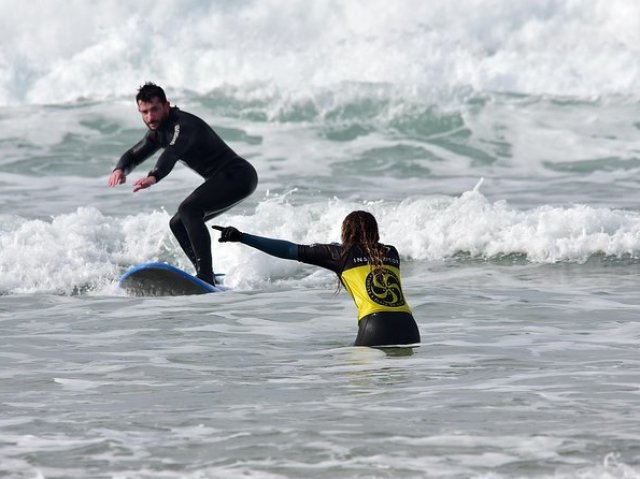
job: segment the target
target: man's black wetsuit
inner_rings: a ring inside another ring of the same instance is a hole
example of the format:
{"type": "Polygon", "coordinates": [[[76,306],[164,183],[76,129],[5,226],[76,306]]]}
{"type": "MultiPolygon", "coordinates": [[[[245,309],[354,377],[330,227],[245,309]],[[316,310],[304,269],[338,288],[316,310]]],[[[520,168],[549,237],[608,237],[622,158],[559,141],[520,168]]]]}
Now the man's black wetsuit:
{"type": "Polygon", "coordinates": [[[177,213],[170,219],[170,228],[188,257],[194,265],[199,277],[213,284],[211,241],[205,222],[229,209],[253,193],[258,185],[257,173],[251,164],[236,154],[213,130],[206,122],[196,116],[172,107],[166,122],[157,129],[148,131],[142,140],[122,155],[114,170],[121,169],[126,176],[137,166],[160,149],[165,148],[148,176],[154,176],[157,182],[168,175],[179,159],[206,180],[179,205],[177,213]]]}
{"type": "Polygon", "coordinates": [[[355,346],[381,346],[414,344],[420,342],[420,334],[410,308],[404,297],[400,280],[400,260],[396,247],[389,245],[384,246],[386,250],[382,270],[372,271],[366,253],[357,245],[353,245],[347,250],[340,244],[330,244],[299,245],[291,242],[243,233],[238,241],[280,258],[296,260],[328,269],[336,273],[347,291],[353,298],[358,310],[358,332],[355,342],[355,346]]]}

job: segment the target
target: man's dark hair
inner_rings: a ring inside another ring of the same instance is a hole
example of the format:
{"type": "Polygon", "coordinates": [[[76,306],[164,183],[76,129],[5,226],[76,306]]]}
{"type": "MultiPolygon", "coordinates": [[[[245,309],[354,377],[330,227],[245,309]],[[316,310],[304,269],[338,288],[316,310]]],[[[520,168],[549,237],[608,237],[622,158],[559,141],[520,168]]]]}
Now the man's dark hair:
{"type": "Polygon", "coordinates": [[[157,98],[163,104],[167,102],[167,99],[164,90],[159,86],[151,82],[147,82],[139,88],[136,97],[136,103],[141,101],[147,103],[151,103],[153,100],[153,98],[157,98]]]}

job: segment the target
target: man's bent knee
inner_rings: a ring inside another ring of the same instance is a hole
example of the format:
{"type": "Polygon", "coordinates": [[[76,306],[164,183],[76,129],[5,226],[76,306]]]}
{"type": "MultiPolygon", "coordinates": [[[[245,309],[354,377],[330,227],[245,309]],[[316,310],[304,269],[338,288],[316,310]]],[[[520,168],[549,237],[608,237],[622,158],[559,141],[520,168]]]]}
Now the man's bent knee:
{"type": "Polygon", "coordinates": [[[181,218],[179,213],[177,213],[170,219],[169,224],[171,231],[175,233],[177,231],[179,231],[184,228],[184,226],[181,218]]]}

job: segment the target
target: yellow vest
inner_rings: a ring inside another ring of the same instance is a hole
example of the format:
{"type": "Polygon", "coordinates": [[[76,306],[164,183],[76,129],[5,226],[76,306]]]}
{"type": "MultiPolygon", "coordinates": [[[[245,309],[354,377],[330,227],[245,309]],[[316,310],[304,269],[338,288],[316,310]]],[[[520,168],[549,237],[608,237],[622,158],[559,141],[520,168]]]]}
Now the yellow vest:
{"type": "Polygon", "coordinates": [[[369,314],[381,312],[406,312],[411,314],[411,310],[404,297],[401,285],[399,268],[386,264],[383,269],[373,273],[369,264],[365,264],[344,270],[341,275],[342,283],[353,298],[358,310],[358,321],[369,314]]]}

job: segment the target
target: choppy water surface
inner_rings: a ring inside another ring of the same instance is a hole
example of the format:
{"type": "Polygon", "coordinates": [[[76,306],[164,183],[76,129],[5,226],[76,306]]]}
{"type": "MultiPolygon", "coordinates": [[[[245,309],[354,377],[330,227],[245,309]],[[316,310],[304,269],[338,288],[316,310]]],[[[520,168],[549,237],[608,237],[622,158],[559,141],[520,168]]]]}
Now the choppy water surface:
{"type": "Polygon", "coordinates": [[[313,289],[274,288],[261,292],[229,292],[211,297],[144,299],[83,296],[39,296],[37,310],[31,297],[9,296],[3,302],[3,408],[2,471],[11,477],[169,477],[462,477],[490,475],[494,477],[635,477],[638,456],[637,433],[638,372],[636,303],[633,265],[610,266],[621,280],[618,287],[605,289],[602,267],[587,267],[587,277],[572,267],[550,272],[535,266],[461,265],[449,266],[422,264],[433,269],[429,287],[406,281],[424,339],[420,348],[383,350],[350,347],[355,329],[346,298],[313,289]]]}

